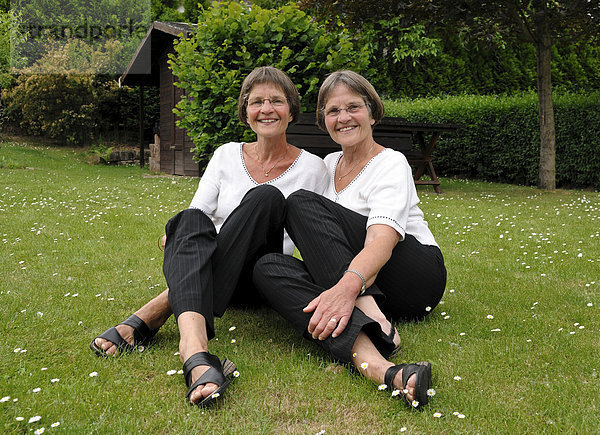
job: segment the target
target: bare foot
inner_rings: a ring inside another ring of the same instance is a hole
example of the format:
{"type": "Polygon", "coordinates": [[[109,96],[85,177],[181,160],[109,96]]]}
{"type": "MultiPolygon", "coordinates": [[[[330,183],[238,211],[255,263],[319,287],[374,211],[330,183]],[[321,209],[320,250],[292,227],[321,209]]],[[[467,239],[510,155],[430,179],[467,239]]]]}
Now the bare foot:
{"type": "MultiPolygon", "coordinates": [[[[219,388],[218,384],[210,383],[200,385],[193,390],[189,397],[190,402],[194,404],[198,403],[215,392],[219,388]]],[[[193,355],[198,352],[207,352],[207,349],[203,346],[187,346],[180,341],[180,359],[183,364],[193,355]],[[195,349],[193,350],[187,350],[189,349],[195,349]]],[[[191,379],[190,386],[206,372],[210,369],[210,365],[200,365],[193,368],[191,372],[191,379]]]]}
{"type": "Polygon", "coordinates": [[[400,391],[400,394],[405,395],[409,402],[413,402],[415,399],[415,392],[414,388],[415,386],[416,378],[415,374],[410,376],[407,383],[406,388],[403,387],[402,380],[402,376],[403,370],[400,370],[394,378],[393,383],[394,388],[400,391]]]}
{"type": "MultiPolygon", "coordinates": [[[[151,331],[158,329],[165,323],[172,313],[168,299],[168,289],[166,289],[134,313],[139,318],[146,324],[151,331]]],[[[107,355],[114,356],[118,355],[119,351],[116,345],[112,342],[103,338],[97,337],[94,342],[96,347],[103,350],[107,355]]],[[[128,325],[120,324],[115,327],[120,336],[130,345],[134,345],[134,328],[128,325]]]]}
{"type": "MultiPolygon", "coordinates": [[[[96,346],[104,351],[108,355],[113,356],[117,356],[119,352],[117,346],[112,342],[102,338],[97,337],[94,342],[96,346]]],[[[132,346],[134,341],[133,336],[134,329],[130,326],[121,324],[116,326],[117,331],[126,342],[132,346]]]]}
{"type": "MultiPolygon", "coordinates": [[[[214,391],[220,387],[213,383],[209,383],[200,385],[193,390],[189,397],[190,402],[194,404],[201,402],[201,401],[215,392],[214,391]]],[[[192,376],[190,386],[205,373],[211,366],[202,365],[196,367],[192,369],[192,376]]]]}

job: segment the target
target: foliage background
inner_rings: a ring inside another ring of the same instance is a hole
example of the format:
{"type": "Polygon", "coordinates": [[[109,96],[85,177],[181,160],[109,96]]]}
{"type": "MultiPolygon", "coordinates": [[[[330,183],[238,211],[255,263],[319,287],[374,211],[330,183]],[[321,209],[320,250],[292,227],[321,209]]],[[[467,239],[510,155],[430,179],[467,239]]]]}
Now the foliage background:
{"type": "MultiPolygon", "coordinates": [[[[442,133],[434,152],[435,167],[438,174],[514,184],[536,185],[539,157],[539,140],[537,98],[533,92],[509,97],[463,95],[402,101],[398,100],[385,100],[386,115],[403,117],[413,122],[458,123],[464,127],[456,133],[442,133]]],[[[557,185],[564,187],[600,188],[600,91],[583,94],[556,94],[555,101],[557,158],[557,185]]]]}
{"type": "MultiPolygon", "coordinates": [[[[100,74],[96,71],[109,71],[111,66],[127,64],[132,53],[137,47],[137,42],[132,46],[111,39],[100,46],[91,45],[87,40],[72,39],[60,44],[50,38],[36,42],[40,49],[38,58],[29,70],[13,56],[13,70],[11,74],[11,45],[20,42],[14,40],[17,33],[13,31],[19,24],[19,15],[10,10],[8,2],[3,1],[0,6],[0,128],[6,132],[47,137],[62,145],[85,145],[101,142],[129,144],[138,142],[138,88],[118,87],[117,78],[123,71],[116,69],[110,74],[100,74]]],[[[196,21],[198,16],[198,1],[186,0],[184,13],[178,12],[179,0],[152,0],[151,21],[196,21]]],[[[146,87],[144,91],[145,111],[144,125],[145,139],[150,141],[159,114],[158,89],[146,87]]],[[[68,13],[60,7],[46,3],[44,8],[54,11],[53,19],[59,22],[69,22],[69,16],[91,14],[84,3],[73,2],[68,13]]],[[[93,6],[102,11],[101,18],[110,21],[106,15],[117,6],[96,1],[93,6]]],[[[142,14],[144,2],[136,2],[135,9],[142,14]]],[[[35,16],[35,8],[28,11],[35,16]]]]}
{"type": "Polygon", "coordinates": [[[360,49],[354,47],[347,32],[329,33],[325,27],[317,23],[293,5],[287,5],[277,9],[264,9],[257,6],[249,8],[234,2],[228,2],[204,11],[200,18],[201,24],[196,33],[188,39],[182,40],[175,46],[176,56],[171,56],[170,64],[185,94],[178,104],[176,113],[181,117],[180,126],[185,128],[196,146],[194,151],[201,161],[206,162],[216,147],[231,140],[249,140],[254,136],[237,119],[237,101],[242,81],[248,73],[258,66],[272,65],[288,73],[302,96],[301,104],[303,111],[314,111],[319,84],[326,74],[341,68],[365,69],[367,65],[360,49]]]}
{"type": "MultiPolygon", "coordinates": [[[[340,67],[353,68],[371,80],[381,94],[391,100],[400,100],[405,108],[413,104],[419,120],[434,122],[439,118],[438,107],[447,103],[452,114],[445,120],[469,125],[460,141],[450,145],[455,139],[444,135],[437,152],[437,170],[444,175],[460,174],[491,180],[531,184],[538,157],[534,146],[539,137],[532,111],[536,102],[514,103],[522,96],[536,88],[535,51],[530,45],[516,45],[493,35],[486,39],[474,40],[466,28],[456,28],[426,20],[415,25],[399,12],[393,19],[377,19],[391,3],[381,3],[364,9],[359,1],[344,2],[344,7],[357,9],[360,17],[352,20],[328,11],[323,5],[330,2],[314,0],[321,8],[311,8],[308,0],[300,2],[307,16],[294,3],[278,10],[287,2],[275,0],[257,0],[251,9],[236,2],[184,1],[184,14],[178,12],[179,2],[175,0],[152,0],[152,20],[199,21],[201,31],[195,38],[181,43],[178,49],[181,56],[173,65],[188,96],[177,109],[197,146],[197,155],[205,160],[218,145],[229,140],[250,140],[253,136],[236,120],[235,105],[241,80],[252,69],[261,64],[273,64],[287,71],[299,87],[305,111],[313,111],[317,85],[327,73],[340,67]],[[508,150],[515,149],[528,158],[527,163],[516,163],[509,168],[508,150]],[[425,97],[435,109],[428,117],[423,101],[425,97]],[[513,106],[512,113],[523,113],[527,122],[501,108],[513,106]],[[480,156],[483,151],[501,154],[493,158],[480,156]],[[456,106],[448,96],[457,96],[460,106],[456,106]],[[488,95],[487,102],[470,96],[488,95]],[[512,130],[505,125],[515,122],[512,130]]],[[[20,18],[8,12],[8,3],[4,0],[0,5],[0,85],[2,102],[0,116],[3,130],[55,138],[58,143],[75,145],[102,142],[137,142],[137,89],[116,87],[117,75],[101,76],[90,72],[100,63],[112,62],[124,53],[124,47],[115,44],[97,49],[77,40],[59,48],[49,42],[38,63],[47,77],[9,74],[11,31],[20,18]]],[[[597,142],[589,138],[594,134],[595,110],[582,96],[600,90],[600,46],[592,44],[579,44],[566,40],[553,45],[552,75],[556,98],[572,101],[571,108],[566,123],[557,117],[558,183],[565,186],[596,186],[594,157],[586,158],[580,153],[593,152],[597,142]]],[[[158,117],[158,89],[145,89],[145,133],[148,141],[158,117]]],[[[387,115],[403,114],[407,109],[395,113],[393,104],[387,115]]],[[[558,102],[557,111],[565,112],[558,102]]]]}

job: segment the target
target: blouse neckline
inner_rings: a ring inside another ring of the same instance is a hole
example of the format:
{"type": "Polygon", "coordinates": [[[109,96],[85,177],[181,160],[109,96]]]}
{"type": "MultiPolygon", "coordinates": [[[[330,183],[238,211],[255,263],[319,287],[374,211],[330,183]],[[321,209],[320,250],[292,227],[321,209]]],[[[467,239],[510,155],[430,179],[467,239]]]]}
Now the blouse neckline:
{"type": "Polygon", "coordinates": [[[247,142],[241,142],[239,149],[239,154],[242,166],[244,171],[253,184],[258,185],[273,183],[274,181],[279,179],[286,175],[297,163],[300,158],[304,152],[303,148],[297,157],[287,169],[281,174],[277,177],[273,179],[260,183],[254,179],[247,169],[243,156],[243,146],[247,142]]]}
{"type": "Polygon", "coordinates": [[[338,196],[348,189],[365,171],[370,164],[379,156],[391,148],[385,148],[378,153],[369,160],[362,169],[352,180],[348,185],[338,192],[335,186],[335,173],[338,165],[343,155],[342,151],[338,156],[336,162],[332,169],[330,176],[333,189],[334,193],[338,196]]]}

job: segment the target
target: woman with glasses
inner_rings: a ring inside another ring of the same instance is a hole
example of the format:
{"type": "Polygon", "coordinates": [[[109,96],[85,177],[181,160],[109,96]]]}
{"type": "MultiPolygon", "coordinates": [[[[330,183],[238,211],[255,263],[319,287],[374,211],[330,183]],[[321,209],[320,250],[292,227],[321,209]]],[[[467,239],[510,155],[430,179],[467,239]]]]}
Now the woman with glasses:
{"type": "Polygon", "coordinates": [[[354,365],[360,373],[379,384],[394,396],[404,397],[413,407],[418,408],[426,404],[430,395],[431,365],[427,362],[396,365],[386,359],[400,349],[400,338],[391,320],[410,321],[423,319],[439,302],[445,289],[446,271],[442,255],[418,205],[419,201],[408,162],[402,153],[383,147],[374,141],[372,128],[384,115],[383,105],[373,86],[360,75],[350,71],[339,71],[330,75],[321,86],[318,98],[317,123],[342,149],[324,158],[331,179],[323,196],[304,190],[294,193],[287,198],[286,228],[301,254],[303,261],[281,254],[269,254],[259,260],[254,269],[254,284],[272,306],[304,336],[313,340],[337,359],[354,365]]]}
{"type": "Polygon", "coordinates": [[[203,406],[211,405],[229,385],[228,376],[235,368],[229,360],[222,360],[208,352],[208,341],[214,337],[214,315],[221,317],[232,301],[246,303],[254,302],[259,298],[252,284],[252,270],[256,260],[265,254],[273,252],[292,254],[294,247],[284,230],[285,197],[300,189],[322,193],[327,183],[326,169],[322,159],[287,143],[286,127],[297,120],[300,110],[300,102],[297,89],[286,74],[274,67],[261,67],[251,72],[243,82],[238,102],[238,118],[256,133],[257,141],[250,143],[230,142],[218,148],[207,166],[189,208],[170,219],[166,226],[166,239],[163,270],[169,288],[145,305],[128,319],[95,338],[90,346],[97,355],[114,355],[132,350],[148,342],[171,314],[175,315],[180,334],[179,350],[186,382],[189,388],[187,395],[191,403],[203,406]]]}

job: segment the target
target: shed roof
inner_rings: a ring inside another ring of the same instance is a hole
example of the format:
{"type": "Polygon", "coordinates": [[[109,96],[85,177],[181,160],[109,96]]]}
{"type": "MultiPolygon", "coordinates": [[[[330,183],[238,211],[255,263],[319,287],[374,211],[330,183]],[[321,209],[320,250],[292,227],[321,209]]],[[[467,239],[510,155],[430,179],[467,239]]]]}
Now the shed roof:
{"type": "Polygon", "coordinates": [[[161,22],[155,21],[149,28],[146,35],[139,46],[124,72],[119,79],[119,86],[127,85],[132,86],[143,84],[144,85],[159,86],[159,61],[164,50],[176,38],[180,35],[187,37],[192,33],[196,26],[195,24],[191,24],[178,22],[161,22]]]}

